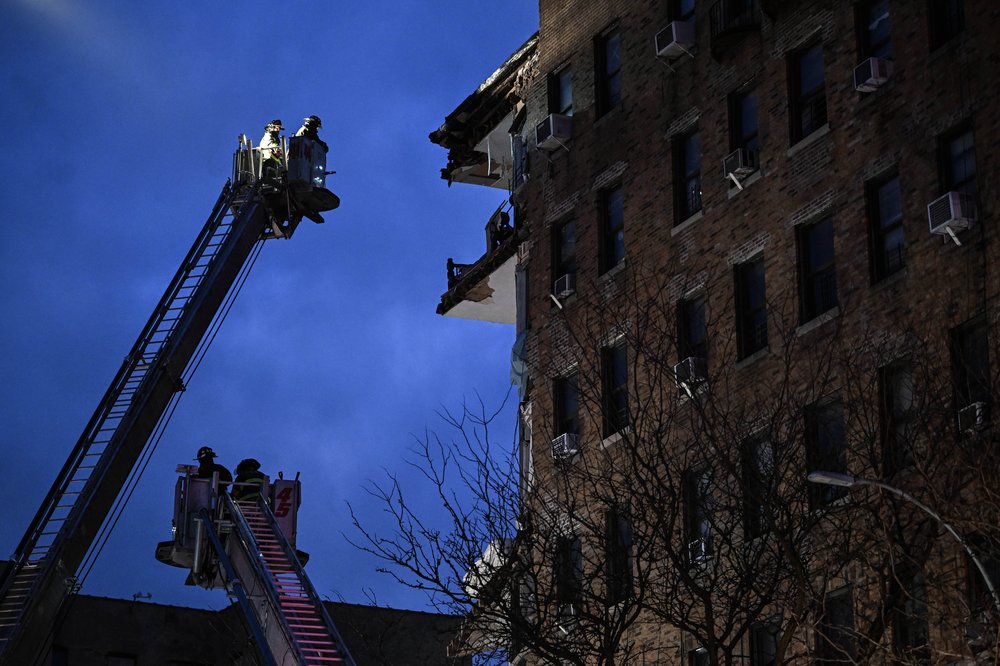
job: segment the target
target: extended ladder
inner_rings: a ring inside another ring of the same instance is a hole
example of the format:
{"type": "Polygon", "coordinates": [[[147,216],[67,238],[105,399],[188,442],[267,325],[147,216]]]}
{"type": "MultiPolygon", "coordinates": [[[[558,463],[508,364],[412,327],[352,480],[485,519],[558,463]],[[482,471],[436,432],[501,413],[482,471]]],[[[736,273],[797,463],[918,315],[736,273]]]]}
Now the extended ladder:
{"type": "Polygon", "coordinates": [[[104,396],[18,546],[6,575],[0,581],[0,664],[29,665],[44,648],[58,612],[67,595],[73,591],[82,565],[134,466],[178,391],[183,391],[184,372],[255,247],[270,227],[269,216],[259,194],[259,186],[234,188],[227,182],[200,234],[104,396]]]}

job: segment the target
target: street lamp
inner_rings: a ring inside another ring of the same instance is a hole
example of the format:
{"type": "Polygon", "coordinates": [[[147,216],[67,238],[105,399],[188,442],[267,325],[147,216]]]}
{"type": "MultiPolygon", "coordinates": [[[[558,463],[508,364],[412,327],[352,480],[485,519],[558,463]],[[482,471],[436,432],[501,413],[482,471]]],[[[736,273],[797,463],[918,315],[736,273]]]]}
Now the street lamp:
{"type": "Polygon", "coordinates": [[[858,486],[871,486],[885,490],[915,505],[933,518],[943,527],[961,544],[972,560],[981,574],[992,597],[996,609],[1000,614],[1000,599],[989,574],[983,563],[961,535],[935,511],[905,491],[880,481],[860,478],[848,474],[828,471],[813,471],[808,474],[807,479],[811,482],[826,485],[850,488],[858,486]]]}

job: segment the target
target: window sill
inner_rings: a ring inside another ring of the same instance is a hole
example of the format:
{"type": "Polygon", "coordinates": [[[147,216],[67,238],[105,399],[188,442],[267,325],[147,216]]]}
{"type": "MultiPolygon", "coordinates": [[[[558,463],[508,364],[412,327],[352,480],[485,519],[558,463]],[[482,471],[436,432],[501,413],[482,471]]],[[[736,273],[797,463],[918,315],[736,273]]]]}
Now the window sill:
{"type": "Polygon", "coordinates": [[[729,180],[730,186],[727,195],[729,199],[731,199],[741,194],[752,184],[757,182],[762,178],[762,174],[760,168],[758,169],[741,181],[740,182],[742,189],[732,184],[732,179],[729,180]]]}
{"type": "Polygon", "coordinates": [[[687,218],[679,224],[675,225],[671,230],[671,237],[685,231],[695,223],[703,218],[703,210],[700,210],[687,218]]]}
{"type": "Polygon", "coordinates": [[[550,293],[550,312],[558,312],[576,301],[578,297],[576,291],[563,298],[560,298],[556,295],[550,293]]]}
{"type": "Polygon", "coordinates": [[[905,280],[907,273],[905,265],[903,268],[885,277],[881,278],[877,281],[871,284],[869,288],[870,292],[874,294],[892,288],[905,280]]]}
{"type": "Polygon", "coordinates": [[[609,448],[617,443],[630,433],[631,429],[629,425],[614,433],[606,437],[601,442],[599,447],[603,450],[609,448]]]}
{"type": "Polygon", "coordinates": [[[770,350],[768,346],[766,346],[741,359],[736,362],[735,367],[738,370],[744,369],[770,354],[770,350]]]}
{"type": "Polygon", "coordinates": [[[817,141],[830,134],[831,128],[828,122],[791,146],[786,153],[788,157],[792,157],[817,141]]]}
{"type": "Polygon", "coordinates": [[[839,305],[818,315],[812,319],[800,325],[795,332],[796,337],[800,337],[807,334],[829,322],[839,317],[840,313],[839,305]]]}
{"type": "Polygon", "coordinates": [[[614,266],[606,270],[599,275],[599,280],[606,282],[611,280],[616,275],[624,270],[626,263],[626,259],[624,258],[614,266]]]}

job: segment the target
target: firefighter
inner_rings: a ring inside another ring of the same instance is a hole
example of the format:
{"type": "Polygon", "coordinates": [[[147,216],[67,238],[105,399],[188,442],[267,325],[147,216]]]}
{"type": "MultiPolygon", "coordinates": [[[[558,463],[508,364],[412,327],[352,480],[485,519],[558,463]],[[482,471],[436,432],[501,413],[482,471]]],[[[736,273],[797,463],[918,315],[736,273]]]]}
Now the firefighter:
{"type": "Polygon", "coordinates": [[[197,478],[207,479],[211,480],[214,473],[218,472],[220,485],[227,484],[233,480],[231,473],[223,466],[215,462],[216,455],[212,448],[208,446],[202,446],[197,453],[196,459],[199,464],[197,478]]]}
{"type": "Polygon", "coordinates": [[[259,144],[262,165],[261,174],[264,178],[275,178],[282,163],[283,155],[279,133],[285,129],[280,119],[276,119],[265,125],[265,133],[259,144]]]}
{"type": "Polygon", "coordinates": [[[302,136],[318,143],[323,147],[324,152],[328,152],[328,145],[320,139],[318,135],[318,130],[322,125],[321,119],[314,114],[304,119],[302,127],[297,131],[295,136],[302,136]]]}
{"type": "Polygon", "coordinates": [[[252,458],[241,460],[236,469],[236,483],[230,492],[231,498],[235,501],[257,500],[260,496],[264,481],[263,475],[260,471],[260,462],[252,458]],[[240,484],[254,484],[252,485],[238,485],[240,484]]]}

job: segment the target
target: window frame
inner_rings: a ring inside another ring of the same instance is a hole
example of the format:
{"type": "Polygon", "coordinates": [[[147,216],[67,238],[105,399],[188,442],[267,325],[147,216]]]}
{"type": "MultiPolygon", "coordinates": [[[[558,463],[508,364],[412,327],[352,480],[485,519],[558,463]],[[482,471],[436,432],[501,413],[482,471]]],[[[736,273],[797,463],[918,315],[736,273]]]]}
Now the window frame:
{"type": "Polygon", "coordinates": [[[581,422],[579,413],[580,409],[579,380],[578,372],[574,370],[558,377],[553,382],[553,410],[555,426],[555,437],[565,434],[579,435],[581,422]],[[571,404],[575,404],[575,413],[569,414],[571,404]]]}
{"type": "Polygon", "coordinates": [[[800,323],[804,324],[839,306],[836,266],[836,253],[833,217],[827,216],[812,222],[798,225],[796,229],[800,299],[800,323]],[[817,243],[829,241],[829,259],[814,265],[812,255],[817,243]],[[828,233],[823,231],[823,227],[828,227],[828,233]],[[827,292],[832,289],[832,296],[827,292]]]}
{"type": "Polygon", "coordinates": [[[554,584],[555,599],[559,607],[560,615],[572,615],[572,609],[579,605],[582,599],[583,581],[582,543],[579,536],[571,534],[558,536],[556,540],[555,556],[553,564],[554,572],[554,584]]]}
{"type": "Polygon", "coordinates": [[[759,101],[756,87],[745,87],[730,93],[728,102],[729,114],[730,152],[741,149],[753,155],[752,162],[755,168],[759,168],[760,141],[759,136],[759,101]],[[753,112],[755,128],[749,133],[744,126],[744,103],[753,99],[753,112]]]}
{"type": "Polygon", "coordinates": [[[867,183],[867,206],[871,259],[871,281],[875,284],[905,269],[906,265],[906,250],[902,194],[898,173],[895,172],[867,183]],[[883,192],[894,184],[896,193],[898,210],[895,217],[887,217],[883,204],[883,192]],[[887,242],[898,232],[900,243],[891,249],[886,247],[887,242]]]}
{"type": "Polygon", "coordinates": [[[691,7],[686,13],[683,8],[684,0],[671,0],[668,7],[668,14],[671,21],[680,21],[691,22],[695,21],[697,8],[697,0],[691,0],[691,7]]]}
{"type": "Polygon", "coordinates": [[[576,235],[577,227],[575,218],[570,217],[552,225],[552,241],[551,288],[554,294],[555,281],[568,274],[577,274],[578,268],[576,246],[576,235]],[[565,254],[566,246],[566,237],[564,232],[568,229],[572,229],[571,244],[571,252],[565,254]]]}
{"type": "Polygon", "coordinates": [[[775,456],[773,443],[768,432],[760,432],[745,438],[741,443],[741,473],[743,484],[743,527],[746,538],[756,538],[766,535],[771,528],[767,511],[769,491],[774,481],[775,467],[775,456]],[[763,469],[761,452],[766,447],[770,470],[763,469]]]}
{"type": "Polygon", "coordinates": [[[916,566],[903,564],[895,569],[893,587],[898,596],[896,605],[892,609],[891,624],[893,631],[893,648],[899,656],[910,659],[916,658],[917,662],[923,664],[930,664],[929,641],[930,626],[926,574],[916,566]]]}
{"type": "Polygon", "coordinates": [[[702,566],[714,556],[713,531],[713,517],[714,505],[712,492],[714,485],[711,469],[706,466],[689,468],[682,476],[682,486],[684,502],[684,545],[688,565],[693,567],[702,566]],[[692,558],[691,545],[699,541],[704,543],[705,559],[692,558]]]}
{"type": "Polygon", "coordinates": [[[957,411],[976,402],[984,402],[991,406],[992,390],[989,350],[989,328],[985,315],[979,315],[951,329],[950,345],[954,398],[957,411]]]}
{"type": "Polygon", "coordinates": [[[766,290],[766,271],[763,254],[734,265],[735,299],[737,331],[737,352],[740,360],[768,347],[768,324],[766,290]],[[760,291],[759,303],[757,303],[756,293],[758,286],[760,291]],[[759,272],[759,285],[753,278],[759,272]]]}
{"type": "Polygon", "coordinates": [[[944,46],[962,34],[965,29],[965,23],[964,0],[928,0],[929,47],[932,52],[944,46]]]}
{"type": "Polygon", "coordinates": [[[600,259],[599,274],[604,274],[624,262],[626,257],[624,233],[625,226],[624,203],[624,189],[620,183],[601,191],[599,195],[600,215],[600,259]]]}
{"type": "Polygon", "coordinates": [[[695,293],[680,300],[677,305],[677,322],[678,328],[677,339],[678,363],[689,357],[695,357],[708,359],[708,351],[709,345],[707,319],[707,301],[703,293],[695,293]]]}
{"type": "Polygon", "coordinates": [[[568,63],[550,72],[547,80],[548,92],[548,113],[553,114],[561,114],[569,117],[573,117],[573,89],[572,68],[568,63]],[[568,89],[568,100],[564,99],[564,82],[568,89]]]}
{"type": "Polygon", "coordinates": [[[901,359],[878,368],[879,396],[879,426],[882,449],[882,461],[883,475],[888,479],[897,472],[910,466],[914,463],[912,447],[916,416],[914,405],[913,366],[905,359],[901,359]],[[900,396],[906,394],[906,388],[898,385],[902,375],[910,375],[907,380],[910,404],[907,409],[899,410],[900,396]]]}
{"type": "Polygon", "coordinates": [[[597,116],[601,117],[621,105],[622,96],[622,33],[616,25],[601,33],[595,40],[595,66],[596,108],[597,116]],[[617,68],[611,69],[610,65],[612,44],[617,53],[617,68]]]}
{"type": "Polygon", "coordinates": [[[605,512],[605,570],[607,601],[613,605],[627,600],[634,596],[634,577],[633,573],[634,559],[634,543],[631,523],[624,517],[619,509],[611,508],[605,512]]]}
{"type": "MultiPolygon", "coordinates": [[[[843,403],[836,399],[825,399],[806,406],[804,410],[805,434],[805,448],[807,472],[820,471],[847,473],[848,465],[848,453],[843,403]]],[[[810,508],[814,510],[826,508],[847,496],[848,488],[823,484],[809,483],[808,488],[810,508]]]]}
{"type": "Polygon", "coordinates": [[[759,622],[751,625],[749,633],[749,666],[774,666],[777,646],[777,637],[779,630],[778,626],[772,622],[759,622]],[[763,647],[769,647],[773,650],[770,661],[762,661],[761,654],[763,647]],[[761,636],[765,636],[769,642],[769,646],[761,646],[761,636]]]}
{"type": "Polygon", "coordinates": [[[847,586],[827,593],[823,600],[823,612],[817,623],[816,642],[817,663],[821,665],[844,665],[854,663],[854,659],[857,655],[854,626],[854,607],[853,590],[851,586],[847,586]],[[834,624],[828,623],[830,607],[832,603],[843,604],[849,616],[849,624],[838,623],[834,624]],[[846,651],[847,655],[842,654],[846,651]]]}
{"type": "Polygon", "coordinates": [[[891,35],[892,27],[892,15],[889,5],[889,0],[864,0],[855,4],[855,19],[857,34],[859,56],[862,61],[871,57],[875,57],[885,60],[893,60],[891,35]],[[873,35],[875,31],[871,30],[872,9],[883,4],[885,5],[885,20],[887,24],[885,37],[873,42],[873,35]]]}
{"type": "Polygon", "coordinates": [[[699,129],[695,127],[675,136],[672,142],[673,151],[674,226],[678,226],[703,210],[702,186],[701,149],[701,142],[699,129]],[[697,150],[696,163],[693,169],[689,170],[689,164],[692,153],[692,140],[697,150]]]}
{"type": "Polygon", "coordinates": [[[814,41],[792,52],[789,56],[788,64],[789,74],[789,102],[790,136],[791,146],[796,144],[828,124],[828,110],[826,97],[824,52],[822,41],[814,41]],[[803,89],[803,62],[808,54],[814,51],[818,49],[821,82],[816,88],[807,91],[803,89]],[[811,122],[805,122],[808,116],[811,122]]]}
{"type": "Polygon", "coordinates": [[[975,136],[971,121],[965,121],[939,136],[938,143],[939,175],[942,194],[952,191],[974,194],[978,193],[975,136]],[[963,140],[967,135],[969,139],[969,145],[959,156],[965,166],[970,166],[964,160],[968,160],[971,164],[971,173],[965,175],[963,179],[959,180],[956,173],[958,163],[955,157],[953,147],[958,141],[963,140]]]}
{"type": "Polygon", "coordinates": [[[602,433],[605,438],[615,435],[627,427],[629,423],[628,386],[628,355],[626,345],[622,339],[601,349],[602,401],[602,433]],[[616,376],[620,370],[622,377],[616,376]]]}

